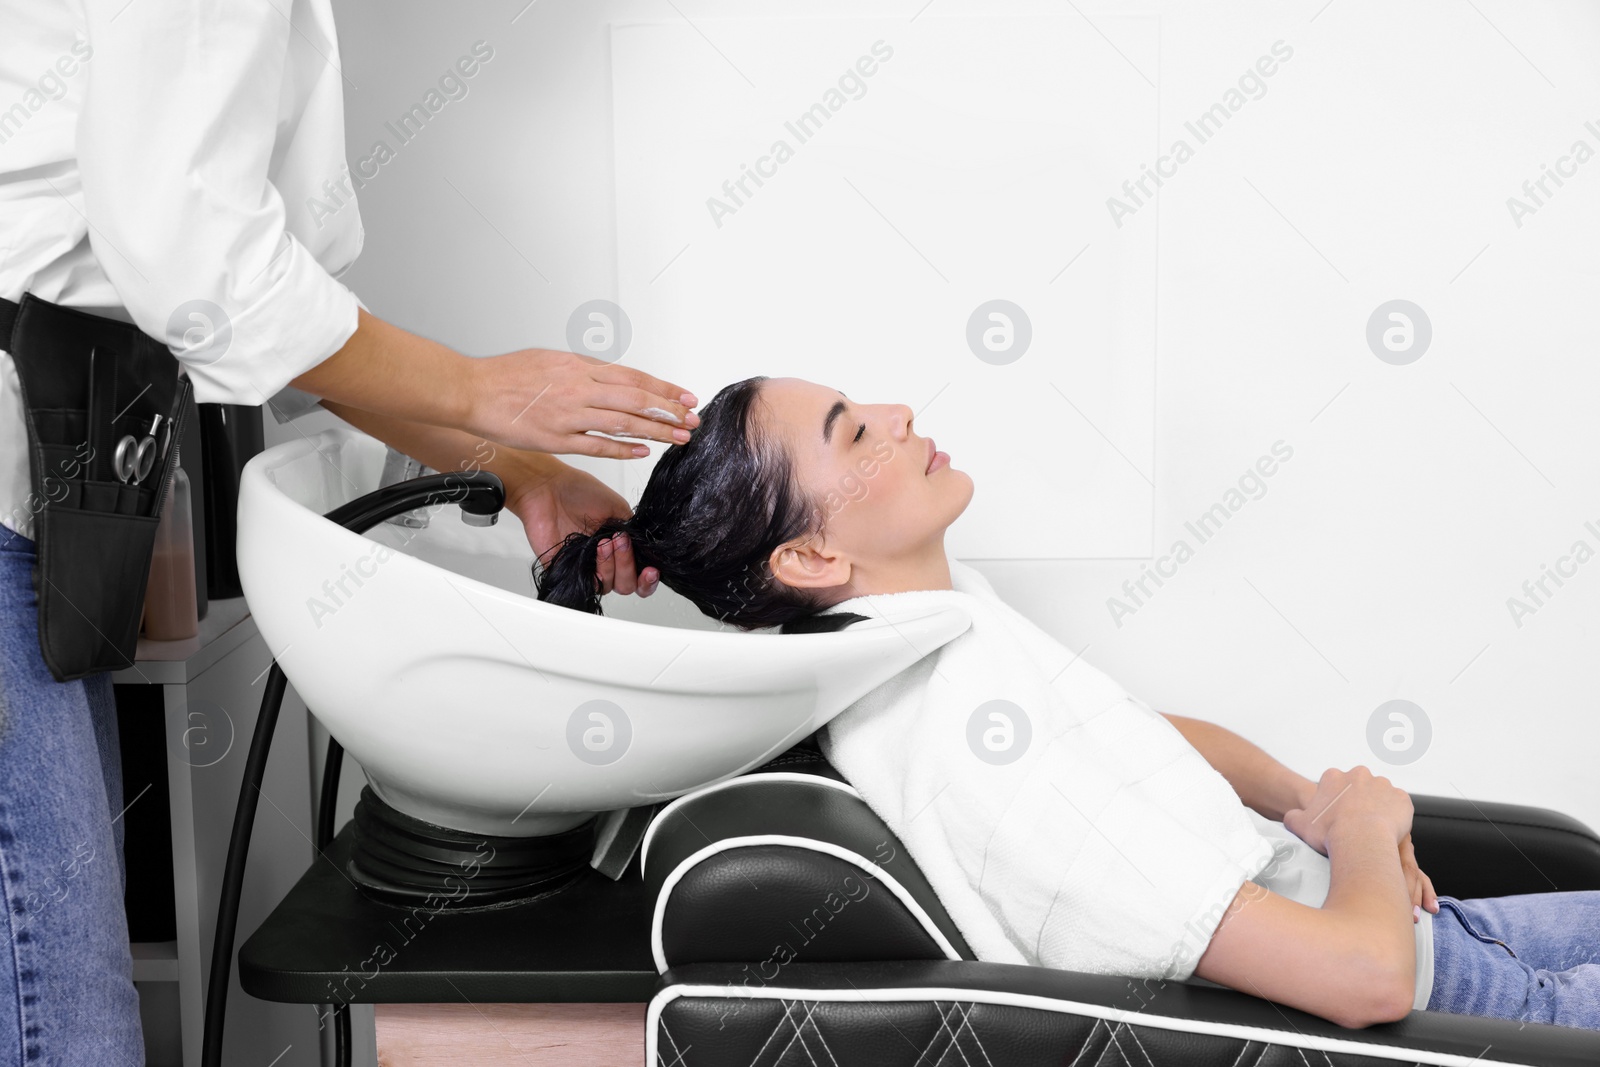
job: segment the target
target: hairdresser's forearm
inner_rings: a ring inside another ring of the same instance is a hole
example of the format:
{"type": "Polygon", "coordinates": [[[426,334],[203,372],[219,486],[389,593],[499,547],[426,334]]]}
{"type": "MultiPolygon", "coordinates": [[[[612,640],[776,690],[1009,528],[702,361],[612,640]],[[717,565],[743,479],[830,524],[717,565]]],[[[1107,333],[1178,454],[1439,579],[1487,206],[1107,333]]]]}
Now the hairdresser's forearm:
{"type": "Polygon", "coordinates": [[[337,352],[295,378],[292,384],[320,397],[394,419],[460,429],[469,425],[473,409],[472,384],[476,361],[442,344],[411,333],[359,309],[357,330],[337,352]]]}
{"type": "Polygon", "coordinates": [[[1303,806],[1315,792],[1316,783],[1285,766],[1257,746],[1222,726],[1206,721],[1162,712],[1210,765],[1228,781],[1245,805],[1269,819],[1281,820],[1286,811],[1303,806]]]}
{"type": "Polygon", "coordinates": [[[401,419],[324,398],[323,406],[348,423],[437,471],[485,470],[498,475],[505,484],[509,498],[565,464],[549,454],[513,449],[459,430],[401,419]]]}

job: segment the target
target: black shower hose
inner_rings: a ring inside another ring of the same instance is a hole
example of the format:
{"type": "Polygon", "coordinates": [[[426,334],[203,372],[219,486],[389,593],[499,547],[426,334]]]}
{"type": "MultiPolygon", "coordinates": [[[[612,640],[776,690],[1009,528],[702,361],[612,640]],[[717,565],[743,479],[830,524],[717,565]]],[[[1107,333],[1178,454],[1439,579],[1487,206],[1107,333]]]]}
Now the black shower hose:
{"type": "MultiPolygon", "coordinates": [[[[227,994],[232,973],[235,938],[249,844],[270,747],[288,681],[275,659],[271,666],[244,770],[220,893],[207,991],[202,1048],[202,1067],[221,1067],[227,994]]],[[[421,508],[445,504],[460,504],[464,516],[490,523],[503,507],[505,491],[500,478],[484,470],[433,475],[387,486],[333,510],[324,517],[359,535],[388,518],[421,508]]],[[[335,837],[335,811],[343,749],[330,736],[319,800],[314,848],[320,858],[335,837]]],[[[351,1056],[351,1036],[348,1006],[342,1003],[334,1006],[336,1065],[348,1067],[351,1056]]]]}

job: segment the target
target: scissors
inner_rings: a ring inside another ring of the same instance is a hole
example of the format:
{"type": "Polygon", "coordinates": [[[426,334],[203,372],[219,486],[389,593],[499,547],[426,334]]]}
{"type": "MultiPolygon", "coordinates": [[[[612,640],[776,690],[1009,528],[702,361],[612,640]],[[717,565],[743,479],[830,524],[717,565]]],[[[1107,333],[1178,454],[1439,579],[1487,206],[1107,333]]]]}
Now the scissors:
{"type": "Polygon", "coordinates": [[[162,416],[156,415],[148,434],[141,439],[127,434],[119,440],[114,452],[114,469],[119,480],[125,484],[139,485],[151,472],[156,456],[156,440],[154,436],[162,416]]]}

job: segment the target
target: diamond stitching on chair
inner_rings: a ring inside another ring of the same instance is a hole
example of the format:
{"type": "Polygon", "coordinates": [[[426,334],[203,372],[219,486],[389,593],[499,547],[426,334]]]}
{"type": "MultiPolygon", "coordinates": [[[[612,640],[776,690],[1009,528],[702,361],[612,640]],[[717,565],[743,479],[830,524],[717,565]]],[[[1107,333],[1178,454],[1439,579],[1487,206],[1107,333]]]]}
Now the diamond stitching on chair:
{"type": "MultiPolygon", "coordinates": [[[[805,1016],[799,1025],[795,1026],[795,1032],[789,1044],[798,1041],[812,1067],[821,1067],[806,1041],[805,1031],[809,1028],[820,1041],[820,1029],[812,1020],[812,1016],[817,1006],[816,1002],[786,1002],[786,1009],[791,1007],[801,1008],[805,1009],[805,1016]]],[[[786,1018],[790,1018],[788,1011],[786,1010],[786,1018]]],[[[838,1067],[837,1061],[834,1061],[834,1067],[838,1067]]],[[[831,1060],[832,1055],[830,1050],[829,1055],[831,1060]]]]}
{"type": "Polygon", "coordinates": [[[676,1040],[672,1036],[664,1018],[658,1020],[658,1032],[665,1038],[666,1044],[670,1045],[674,1053],[673,1058],[669,1061],[664,1059],[665,1049],[658,1050],[656,1067],[682,1067],[686,1063],[685,1057],[692,1045],[686,1046],[680,1049],[676,1040]]]}
{"type": "MultiPolygon", "coordinates": [[[[939,1002],[934,1000],[933,1006],[941,1024],[941,1032],[949,1035],[949,1041],[946,1051],[952,1050],[958,1054],[964,1067],[978,1067],[962,1047],[961,1036],[963,1032],[969,1033],[983,1058],[984,1063],[994,1067],[971,1025],[966,1013],[962,1009],[961,1004],[952,1001],[947,1011],[939,1002]],[[952,1027],[950,1023],[951,1015],[962,1015],[962,1024],[958,1027],[952,1027]]],[[[930,1039],[930,1051],[933,1043],[930,1039]]]]}
{"type": "MultiPolygon", "coordinates": [[[[751,1067],[1007,1067],[1023,1061],[1043,1067],[1156,1067],[1168,1064],[1227,1064],[1231,1067],[1335,1067],[1339,1064],[1378,1063],[1361,1053],[1325,1051],[1240,1037],[1192,1034],[1141,1025],[1139,1018],[1121,1020],[1047,1013],[984,1001],[856,1000],[846,996],[831,999],[731,997],[756,1013],[730,1029],[713,1008],[725,999],[716,996],[673,1001],[656,1019],[655,1067],[703,1067],[742,1062],[751,1067]],[[772,1028],[752,1054],[763,1018],[772,1028]],[[675,1021],[676,1035],[667,1026],[668,1014],[687,1012],[675,1021]],[[872,1015],[881,1016],[881,1022],[863,1027],[872,1015]]],[[[1390,1067],[1424,1067],[1416,1058],[1383,1060],[1390,1067]]]]}
{"type": "Polygon", "coordinates": [[[1151,1067],[1155,1067],[1154,1062],[1138,1039],[1136,1031],[1124,1021],[1119,1021],[1111,1030],[1111,1034],[1114,1045],[1122,1059],[1125,1067],[1135,1067],[1123,1050],[1118,1037],[1119,1033],[1125,1032],[1139,1050],[1145,1061],[1151,1067]]]}
{"type": "Polygon", "coordinates": [[[824,1040],[819,1027],[812,1017],[818,1005],[814,1002],[779,1000],[784,1012],[782,1017],[750,1061],[750,1067],[762,1067],[764,1055],[774,1039],[788,1026],[792,1031],[790,1038],[770,1061],[770,1067],[781,1067],[787,1059],[789,1050],[798,1041],[811,1067],[822,1067],[806,1041],[805,1031],[809,1028],[812,1034],[821,1045],[833,1067],[840,1067],[824,1040]],[[803,1018],[797,1023],[795,1017],[797,1012],[804,1012],[803,1018]]]}

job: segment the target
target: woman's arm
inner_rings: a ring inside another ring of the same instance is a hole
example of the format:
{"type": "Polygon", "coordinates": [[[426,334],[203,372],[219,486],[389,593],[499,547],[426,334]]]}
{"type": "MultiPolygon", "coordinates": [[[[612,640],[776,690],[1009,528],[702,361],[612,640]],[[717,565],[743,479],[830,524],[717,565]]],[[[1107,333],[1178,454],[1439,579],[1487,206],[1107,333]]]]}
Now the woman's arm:
{"type": "Polygon", "coordinates": [[[1194,971],[1202,978],[1317,1014],[1345,1026],[1360,1027],[1403,1018],[1415,1000],[1416,950],[1407,889],[1397,844],[1410,833],[1415,810],[1407,793],[1363,766],[1345,772],[1333,767],[1324,772],[1305,806],[1288,811],[1284,825],[1330,859],[1330,888],[1320,908],[1308,907],[1246,881],[1223,917],[1194,971]]]}
{"type": "Polygon", "coordinates": [[[1331,876],[1330,891],[1321,909],[1301,904],[1247,881],[1225,914],[1194,972],[1204,979],[1315,1014],[1343,1026],[1358,1028],[1402,1018],[1412,1009],[1415,992],[1415,944],[1410,907],[1392,829],[1376,821],[1341,825],[1328,836],[1331,876]]]}
{"type": "Polygon", "coordinates": [[[1162,712],[1163,716],[1171,722],[1208,763],[1226,779],[1244,804],[1268,819],[1281,820],[1286,811],[1303,807],[1315,791],[1316,783],[1286,767],[1257,746],[1222,726],[1205,721],[1162,712]]]}
{"type": "MultiPolygon", "coordinates": [[[[1245,804],[1266,818],[1281,821],[1286,811],[1305,807],[1316,788],[1316,783],[1289,769],[1256,746],[1223,727],[1206,721],[1162,713],[1227,781],[1245,804]]],[[[1417,866],[1413,847],[1408,834],[1399,847],[1402,868],[1412,902],[1430,914],[1438,914],[1437,895],[1430,880],[1417,866]]]]}

